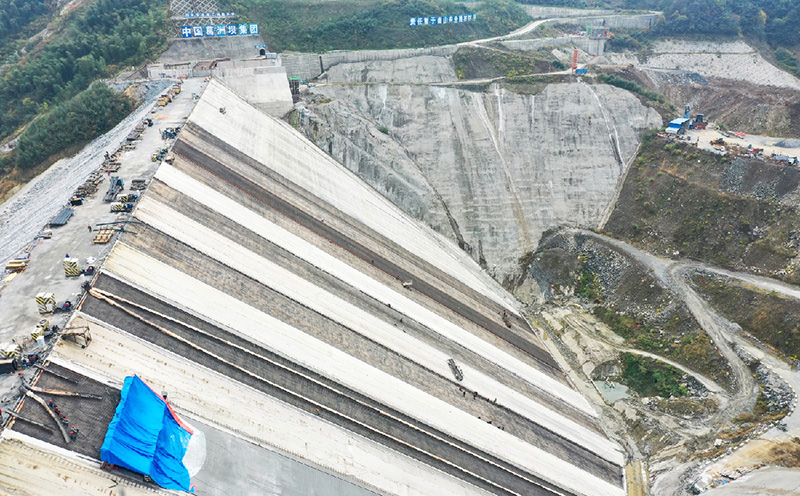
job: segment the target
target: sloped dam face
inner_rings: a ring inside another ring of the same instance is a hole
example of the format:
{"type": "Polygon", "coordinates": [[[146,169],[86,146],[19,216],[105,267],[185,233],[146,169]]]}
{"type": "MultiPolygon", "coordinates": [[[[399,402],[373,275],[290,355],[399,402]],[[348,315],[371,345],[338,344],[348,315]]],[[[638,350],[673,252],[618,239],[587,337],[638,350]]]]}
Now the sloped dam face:
{"type": "Polygon", "coordinates": [[[420,57],[426,60],[376,61],[335,66],[328,74],[334,84],[311,89],[314,93],[299,119],[302,130],[310,139],[405,211],[458,242],[500,282],[518,271],[518,259],[535,248],[542,231],[557,225],[596,227],[610,201],[629,160],[635,155],[641,131],[661,125],[660,115],[628,92],[607,85],[576,82],[531,85],[519,93],[496,84],[467,86],[441,84],[456,79],[448,57],[420,57]]]}
{"type": "MultiPolygon", "coordinates": [[[[210,441],[230,447],[243,440],[252,444],[246,457],[231,449],[208,449],[206,463],[193,480],[210,494],[225,494],[241,480],[269,478],[268,451],[274,450],[315,469],[354,483],[359,488],[400,495],[624,495],[621,449],[601,432],[597,412],[571,384],[543,341],[520,314],[514,299],[453,243],[407,215],[285,123],[261,113],[218,82],[212,80],[195,106],[172,149],[176,160],[161,165],[134,213],[138,235],[124,236],[114,246],[71,324],[91,330],[91,346],[59,345],[53,359],[103,384],[135,372],[156,391],[170,391],[169,402],[178,414],[202,423],[210,441]]],[[[509,94],[485,95],[430,89],[444,105],[483,114],[453,120],[484,131],[484,144],[473,149],[507,159],[490,177],[503,178],[520,166],[507,131],[498,127],[495,101],[507,111],[509,98],[528,99],[509,94]]],[[[504,207],[524,221],[525,203],[515,199],[504,207]]],[[[85,438],[99,444],[103,423],[85,438]]],[[[52,443],[58,433],[36,432],[35,436],[52,443]]],[[[351,489],[336,494],[364,494],[351,489]]]]}

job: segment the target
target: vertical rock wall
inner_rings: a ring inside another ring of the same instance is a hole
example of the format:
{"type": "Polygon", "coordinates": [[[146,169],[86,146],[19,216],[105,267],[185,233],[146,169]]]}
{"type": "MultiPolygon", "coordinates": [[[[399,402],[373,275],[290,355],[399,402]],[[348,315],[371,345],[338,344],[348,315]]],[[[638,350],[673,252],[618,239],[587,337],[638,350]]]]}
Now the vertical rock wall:
{"type": "MultiPolygon", "coordinates": [[[[337,84],[314,89],[321,97],[301,112],[300,128],[324,150],[359,175],[409,213],[451,237],[501,281],[517,273],[519,257],[535,249],[542,231],[557,225],[595,226],[610,200],[627,162],[635,152],[641,130],[662,124],[658,114],[629,93],[611,86],[565,83],[548,85],[538,94],[518,94],[494,84],[483,92],[422,84],[337,84]]],[[[397,74],[384,67],[383,74],[397,74]]],[[[349,73],[361,74],[351,66],[349,73]]]]}

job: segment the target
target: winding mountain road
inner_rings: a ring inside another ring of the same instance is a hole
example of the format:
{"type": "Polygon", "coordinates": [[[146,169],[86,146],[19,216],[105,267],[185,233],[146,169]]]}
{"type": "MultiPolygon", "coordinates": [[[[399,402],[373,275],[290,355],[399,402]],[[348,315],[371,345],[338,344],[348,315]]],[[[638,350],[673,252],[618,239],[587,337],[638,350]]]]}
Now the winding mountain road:
{"type": "Polygon", "coordinates": [[[624,242],[590,231],[574,229],[574,232],[589,236],[618,250],[650,270],[661,283],[679,296],[695,319],[707,333],[729,364],[734,376],[734,390],[727,399],[714,416],[715,421],[731,419],[752,407],[759,389],[749,368],[736,353],[733,347],[738,328],[729,321],[715,312],[686,282],[688,271],[699,267],[688,262],[679,262],[654,256],[624,242]]]}
{"type": "MultiPolygon", "coordinates": [[[[786,430],[770,429],[756,438],[776,441],[787,441],[800,435],[800,415],[797,408],[797,393],[800,389],[800,373],[783,360],[753,343],[741,334],[739,326],[719,315],[693,288],[689,282],[692,273],[709,273],[732,279],[763,290],[774,292],[783,296],[800,300],[800,288],[777,280],[748,273],[732,271],[693,261],[682,260],[678,261],[656,257],[624,242],[590,231],[579,229],[570,229],[571,233],[586,235],[626,255],[651,271],[656,278],[680,298],[729,363],[734,376],[734,390],[717,394],[717,398],[721,401],[719,410],[708,421],[709,425],[730,421],[739,414],[750,412],[758,395],[759,389],[749,368],[736,353],[735,348],[740,348],[761,362],[792,388],[795,398],[790,412],[782,421],[786,426],[786,430]]],[[[680,474],[691,473],[700,468],[696,465],[683,464],[661,475],[658,494],[667,494],[678,489],[677,484],[683,484],[687,480],[680,474]]]]}

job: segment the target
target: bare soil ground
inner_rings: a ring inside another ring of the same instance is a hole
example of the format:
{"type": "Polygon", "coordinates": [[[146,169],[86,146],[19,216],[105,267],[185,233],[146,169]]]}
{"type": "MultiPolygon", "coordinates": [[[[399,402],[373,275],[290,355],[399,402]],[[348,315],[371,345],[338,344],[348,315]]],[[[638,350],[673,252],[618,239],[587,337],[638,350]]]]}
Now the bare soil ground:
{"type": "Polygon", "coordinates": [[[722,356],[677,295],[658,281],[646,267],[595,239],[562,231],[555,231],[544,237],[537,252],[530,258],[525,273],[534,278],[550,300],[563,303],[578,295],[582,303],[614,332],[623,338],[626,347],[638,349],[665,357],[707,376],[725,387],[730,387],[732,379],[731,372],[722,356]]]}
{"type": "Polygon", "coordinates": [[[800,222],[800,214],[784,200],[794,197],[800,175],[799,169],[748,159],[732,159],[711,154],[683,144],[666,144],[658,139],[652,139],[643,146],[627,177],[605,229],[618,237],[644,247],[651,253],[693,259],[737,270],[743,270],[795,281],[797,277],[793,272],[799,246],[796,232],[800,222]]]}
{"type": "Polygon", "coordinates": [[[749,133],[796,138],[800,136],[800,92],[790,89],[761,86],[745,82],[710,77],[708,85],[694,84],[668,84],[661,88],[661,92],[671,101],[678,105],[682,103],[691,105],[694,113],[703,113],[707,119],[728,129],[749,133]]]}
{"type": "Polygon", "coordinates": [[[800,354],[800,300],[759,289],[741,282],[710,274],[698,274],[693,279],[702,295],[708,300],[715,309],[730,320],[739,324],[745,332],[758,342],[769,346],[776,354],[787,360],[796,359],[800,354]]]}

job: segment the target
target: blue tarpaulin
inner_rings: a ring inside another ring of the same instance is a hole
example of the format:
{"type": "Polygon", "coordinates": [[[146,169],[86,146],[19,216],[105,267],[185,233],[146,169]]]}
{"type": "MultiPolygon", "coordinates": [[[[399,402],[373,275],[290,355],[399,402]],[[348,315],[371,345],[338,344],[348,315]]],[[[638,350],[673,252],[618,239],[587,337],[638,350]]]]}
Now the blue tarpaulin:
{"type": "Polygon", "coordinates": [[[121,400],[109,425],[104,442],[101,448],[101,460],[116,465],[150,476],[155,483],[164,488],[193,492],[189,474],[182,461],[193,431],[181,421],[162,397],[156,393],[136,375],[125,378],[121,394],[121,400]]]}

